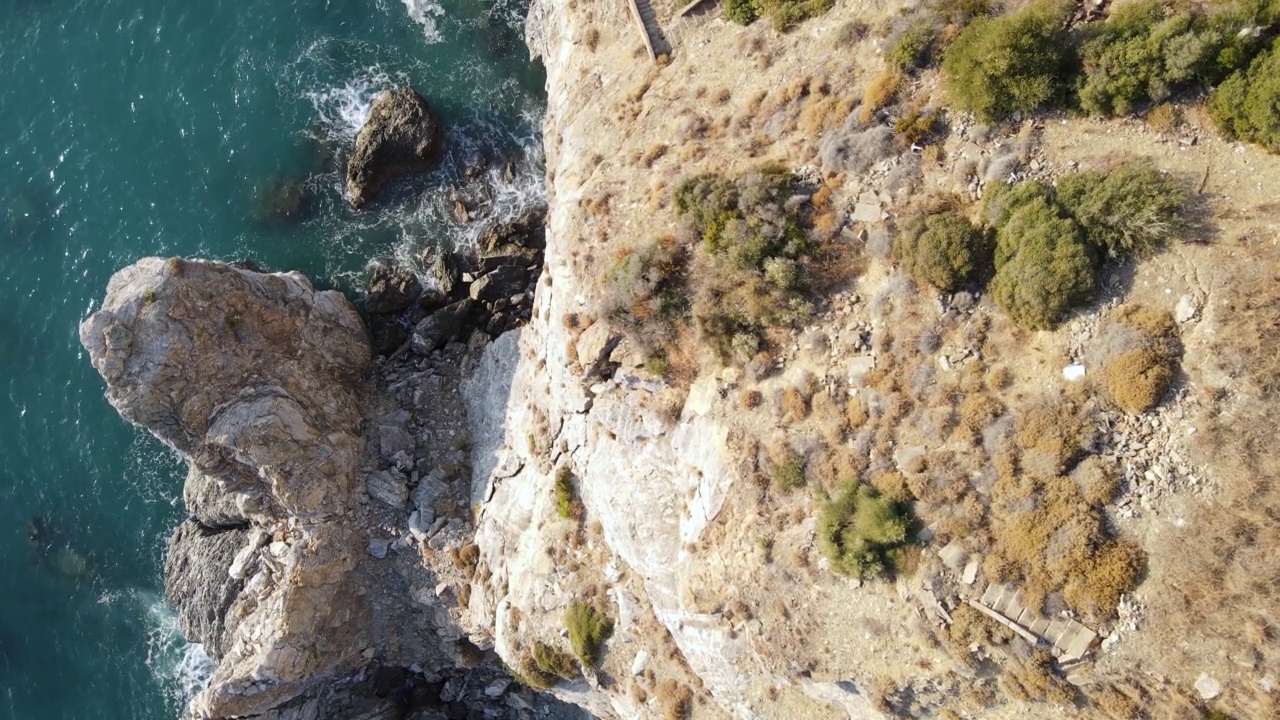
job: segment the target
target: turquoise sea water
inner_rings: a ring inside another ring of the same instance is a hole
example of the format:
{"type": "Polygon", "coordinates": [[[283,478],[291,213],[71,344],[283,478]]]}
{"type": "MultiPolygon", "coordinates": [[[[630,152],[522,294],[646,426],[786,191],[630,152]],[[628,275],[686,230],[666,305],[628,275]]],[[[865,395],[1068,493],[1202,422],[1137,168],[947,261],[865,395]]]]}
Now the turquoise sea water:
{"type": "Polygon", "coordinates": [[[251,258],[272,269],[300,269],[321,285],[351,290],[370,258],[443,242],[463,242],[468,230],[450,226],[444,189],[475,154],[518,160],[515,181],[504,181],[497,161],[489,173],[493,214],[512,214],[541,193],[537,139],[544,79],[522,45],[523,0],[442,0],[440,7],[420,0],[262,0],[236,3],[169,0],[6,0],[0,4],[0,720],[137,720],[175,717],[200,674],[200,656],[185,645],[160,594],[163,542],[181,515],[182,466],[164,446],[122,422],[103,398],[103,386],[78,345],[77,324],[100,300],[111,272],[143,255],[199,255],[226,259],[251,258]],[[439,171],[400,189],[372,212],[352,213],[341,201],[339,164],[329,154],[349,144],[375,91],[392,83],[412,83],[446,122],[449,154],[439,171]],[[273,218],[262,198],[271,187],[301,187],[302,219],[273,218]],[[50,551],[36,550],[26,537],[33,516],[45,518],[50,551]]]}

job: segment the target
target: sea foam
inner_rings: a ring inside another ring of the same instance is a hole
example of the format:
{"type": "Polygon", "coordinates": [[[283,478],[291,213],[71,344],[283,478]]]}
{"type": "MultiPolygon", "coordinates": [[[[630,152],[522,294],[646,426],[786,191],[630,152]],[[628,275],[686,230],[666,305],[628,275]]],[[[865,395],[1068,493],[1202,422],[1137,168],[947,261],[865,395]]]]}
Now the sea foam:
{"type": "Polygon", "coordinates": [[[432,0],[402,0],[407,10],[409,17],[415,22],[422,26],[427,42],[433,44],[439,42],[443,39],[436,20],[444,15],[444,10],[442,6],[432,0]]]}

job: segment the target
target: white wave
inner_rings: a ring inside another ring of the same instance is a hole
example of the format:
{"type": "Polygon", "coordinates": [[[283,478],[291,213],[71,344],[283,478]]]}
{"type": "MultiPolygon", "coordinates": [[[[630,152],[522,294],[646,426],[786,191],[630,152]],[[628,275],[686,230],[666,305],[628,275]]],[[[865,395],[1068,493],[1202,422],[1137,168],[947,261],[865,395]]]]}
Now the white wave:
{"type": "Polygon", "coordinates": [[[411,19],[423,27],[425,37],[428,43],[432,44],[440,42],[443,38],[438,26],[437,20],[445,14],[442,6],[432,0],[402,0],[411,19]]]}
{"type": "Polygon", "coordinates": [[[392,86],[394,80],[384,71],[376,66],[361,70],[357,75],[342,86],[306,93],[315,110],[320,128],[328,140],[344,143],[353,142],[360,129],[367,120],[372,102],[378,93],[392,86]]]}
{"type": "Polygon", "coordinates": [[[147,627],[147,663],[157,681],[174,701],[183,706],[206,687],[215,668],[215,664],[205,651],[201,644],[187,642],[179,629],[177,612],[158,593],[136,590],[131,593],[132,598],[144,613],[147,627]]]}

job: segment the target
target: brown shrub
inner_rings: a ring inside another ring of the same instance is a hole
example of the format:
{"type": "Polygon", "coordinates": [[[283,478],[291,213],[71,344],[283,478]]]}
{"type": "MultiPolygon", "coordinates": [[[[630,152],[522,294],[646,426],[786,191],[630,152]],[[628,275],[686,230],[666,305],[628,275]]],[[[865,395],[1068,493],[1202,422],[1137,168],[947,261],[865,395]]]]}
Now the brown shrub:
{"type": "Polygon", "coordinates": [[[887,69],[879,75],[873,79],[864,92],[861,105],[858,111],[858,121],[868,124],[875,112],[890,104],[896,96],[903,82],[903,77],[898,71],[887,69]]]}
{"type": "Polygon", "coordinates": [[[1171,132],[1181,121],[1181,113],[1176,107],[1168,103],[1163,103],[1153,108],[1147,113],[1145,120],[1150,127],[1158,132],[1171,132]]]}
{"type": "Polygon", "coordinates": [[[975,644],[988,647],[1004,645],[1014,637],[1014,632],[968,604],[962,603],[951,611],[952,621],[947,630],[946,635],[949,648],[956,659],[967,661],[970,657],[970,647],[975,644]]]}
{"type": "Polygon", "coordinates": [[[853,110],[854,103],[847,99],[843,99],[830,96],[812,96],[802,107],[799,118],[799,129],[807,135],[814,136],[841,125],[853,110]]]}
{"type": "Polygon", "coordinates": [[[1107,686],[1091,691],[1088,698],[1091,704],[1112,720],[1134,720],[1139,717],[1141,706],[1131,695],[1113,686],[1107,686]]]}
{"type": "Polygon", "coordinates": [[[868,422],[869,418],[868,412],[864,403],[860,397],[854,396],[847,401],[845,408],[846,419],[850,428],[861,428],[868,422]]]}
{"type": "Polygon", "coordinates": [[[686,720],[690,717],[693,707],[693,695],[689,687],[670,679],[664,679],[658,683],[655,689],[655,695],[664,720],[686,720]]]}
{"type": "Polygon", "coordinates": [[[1181,350],[1174,321],[1168,312],[1140,306],[1123,305],[1108,316],[1099,331],[1094,350],[1095,354],[1102,357],[1102,381],[1108,396],[1121,409],[1133,414],[1143,413],[1158,403],[1168,389],[1174,377],[1181,350]]]}
{"type": "Polygon", "coordinates": [[[1059,705],[1067,705],[1075,701],[1077,690],[1053,671],[1053,661],[1048,651],[1044,649],[1036,649],[1026,660],[1012,660],[1005,668],[998,682],[1008,696],[1016,700],[1040,702],[1046,701],[1059,705]]]}
{"type": "Polygon", "coordinates": [[[966,395],[959,408],[959,427],[971,437],[975,438],[1005,412],[1005,407],[996,397],[980,392],[975,392],[966,395]]]}
{"type": "Polygon", "coordinates": [[[651,168],[655,162],[666,154],[669,148],[665,143],[656,143],[649,146],[640,158],[640,164],[647,168],[651,168]]]}
{"type": "Polygon", "coordinates": [[[597,48],[600,37],[600,32],[595,26],[588,28],[583,38],[584,43],[593,53],[597,48]]]}
{"type": "Polygon", "coordinates": [[[763,395],[757,390],[749,389],[740,391],[739,398],[740,406],[746,410],[752,410],[757,408],[763,403],[763,395]]]}
{"type": "Polygon", "coordinates": [[[779,396],[779,402],[781,410],[781,421],[785,424],[790,424],[802,421],[808,418],[810,410],[808,399],[800,389],[793,387],[786,387],[779,396]]]}

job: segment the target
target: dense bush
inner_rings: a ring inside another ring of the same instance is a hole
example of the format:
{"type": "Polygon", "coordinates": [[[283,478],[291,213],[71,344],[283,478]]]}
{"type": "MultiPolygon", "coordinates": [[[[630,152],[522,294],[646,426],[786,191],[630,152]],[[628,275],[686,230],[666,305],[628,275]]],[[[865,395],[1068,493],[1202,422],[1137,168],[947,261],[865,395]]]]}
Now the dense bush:
{"type": "Polygon", "coordinates": [[[906,544],[909,518],[902,505],[882,496],[870,485],[851,480],[844,483],[835,497],[828,500],[822,506],[817,524],[818,543],[834,569],[839,573],[862,578],[867,578],[894,570],[894,561],[900,549],[906,544]]]}
{"type": "Polygon", "coordinates": [[[1088,112],[1100,115],[1126,115],[1139,103],[1162,100],[1170,95],[1175,86],[1200,79],[1207,71],[1206,64],[1215,58],[1223,35],[1207,27],[1189,12],[1181,11],[1166,17],[1161,2],[1156,0],[1121,5],[1083,46],[1084,80],[1079,92],[1081,107],[1088,112]]]}
{"type": "Polygon", "coordinates": [[[1208,103],[1208,110],[1216,125],[1224,134],[1259,144],[1273,152],[1280,152],[1280,39],[1276,39],[1270,50],[1257,56],[1247,69],[1237,71],[1215,89],[1208,103]]]}
{"type": "Polygon", "coordinates": [[[1162,173],[1148,160],[1135,160],[1119,164],[1107,172],[1085,171],[1069,174],[1061,179],[1056,188],[1056,201],[1083,229],[1089,241],[1114,258],[1149,255],[1171,239],[1183,227],[1182,210],[1188,196],[1188,191],[1173,178],[1162,173]]]}
{"type": "Polygon", "coordinates": [[[942,65],[943,79],[949,96],[959,108],[972,112],[985,122],[995,121],[1012,113],[1060,104],[1066,97],[1069,79],[1076,64],[1075,51],[1063,26],[1064,6],[1056,0],[1039,0],[1021,11],[998,17],[979,17],[964,29],[946,51],[942,65]]]}
{"type": "Polygon", "coordinates": [[[725,19],[744,25],[748,25],[763,16],[769,17],[777,30],[786,31],[803,21],[824,14],[832,8],[835,0],[725,0],[723,5],[725,19]]]}
{"type": "Polygon", "coordinates": [[[583,603],[573,603],[564,612],[564,623],[572,649],[584,667],[594,666],[599,660],[602,645],[612,634],[614,628],[613,621],[590,605],[583,603]]]}
{"type": "MultiPolygon", "coordinates": [[[[1096,292],[1096,257],[1092,247],[1086,242],[1077,222],[1059,214],[1059,209],[1046,194],[1033,194],[1024,202],[1005,209],[1006,219],[996,228],[995,273],[988,289],[992,297],[1019,325],[1034,329],[1050,329],[1056,326],[1071,308],[1089,302],[1096,292]]],[[[1024,193],[1020,188],[1013,193],[1024,193]]]]}
{"type": "Polygon", "coordinates": [[[920,217],[909,224],[905,232],[899,235],[894,244],[894,255],[908,273],[940,290],[947,291],[955,290],[970,280],[989,254],[983,233],[962,216],[952,211],[920,217]]]}
{"type": "Polygon", "coordinates": [[[724,359],[754,352],[761,331],[767,327],[806,319],[813,309],[804,296],[808,276],[804,266],[817,248],[803,224],[793,198],[799,197],[794,177],[784,169],[766,168],[731,181],[720,176],[708,175],[694,177],[681,184],[673,195],[680,218],[683,242],[698,245],[688,283],[692,301],[690,311],[700,333],[724,359]]]}
{"type": "Polygon", "coordinates": [[[521,661],[519,672],[522,680],[532,688],[543,690],[551,688],[560,680],[572,680],[578,676],[578,669],[573,659],[568,653],[540,641],[535,641],[526,650],[521,661]]]}
{"type": "Polygon", "coordinates": [[[892,42],[886,57],[886,62],[890,67],[900,70],[904,70],[927,66],[931,57],[931,52],[937,37],[937,30],[931,21],[921,18],[913,21],[904,28],[892,42]]]}

